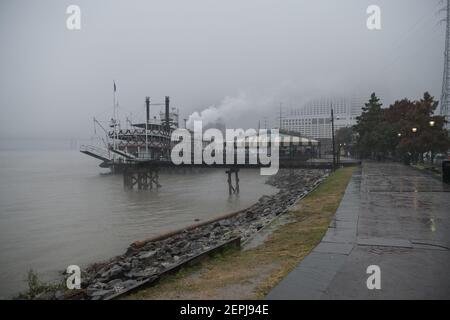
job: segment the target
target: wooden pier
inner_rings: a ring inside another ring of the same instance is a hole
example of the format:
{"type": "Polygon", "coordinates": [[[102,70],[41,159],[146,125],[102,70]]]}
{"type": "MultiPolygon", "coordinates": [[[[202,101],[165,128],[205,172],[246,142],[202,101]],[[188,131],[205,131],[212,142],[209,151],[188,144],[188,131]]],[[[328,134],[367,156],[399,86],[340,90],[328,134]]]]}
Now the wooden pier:
{"type": "Polygon", "coordinates": [[[239,194],[239,175],[238,177],[239,168],[231,168],[225,172],[228,176],[227,183],[228,181],[229,193],[230,195],[235,194],[239,194]],[[234,172],[235,178],[235,183],[233,186],[232,176],[234,172]]]}
{"type": "Polygon", "coordinates": [[[147,190],[155,188],[160,188],[161,186],[159,183],[159,167],[129,167],[123,171],[123,180],[125,189],[131,190],[137,187],[138,190],[147,190]]]}
{"type": "MultiPolygon", "coordinates": [[[[225,174],[227,175],[228,191],[230,195],[239,194],[240,190],[239,180],[239,173],[240,169],[254,169],[268,166],[246,164],[229,166],[225,164],[215,165],[197,164],[189,165],[187,164],[175,165],[170,161],[147,161],[138,163],[130,161],[115,164],[116,172],[122,172],[124,188],[130,190],[134,189],[143,190],[149,190],[162,187],[159,181],[159,173],[161,169],[165,169],[176,168],[181,170],[185,169],[189,170],[205,168],[220,168],[225,169],[225,174]]],[[[332,163],[328,161],[312,161],[308,162],[291,160],[282,160],[280,163],[280,168],[327,169],[333,169],[332,163]]],[[[351,161],[342,161],[339,165],[340,167],[355,166],[361,163],[353,160],[351,161]]]]}

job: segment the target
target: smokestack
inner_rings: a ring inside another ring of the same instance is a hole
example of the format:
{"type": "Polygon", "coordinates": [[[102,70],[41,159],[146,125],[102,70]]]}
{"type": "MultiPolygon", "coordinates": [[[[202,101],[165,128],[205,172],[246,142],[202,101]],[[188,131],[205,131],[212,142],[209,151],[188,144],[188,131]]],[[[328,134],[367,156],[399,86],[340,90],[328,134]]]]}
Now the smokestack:
{"type": "Polygon", "coordinates": [[[145,101],[146,105],[146,118],[147,124],[149,123],[150,115],[150,97],[146,97],[145,101]]]}
{"type": "Polygon", "coordinates": [[[170,127],[169,112],[169,96],[166,96],[165,99],[165,120],[167,129],[168,131],[170,127]]]}

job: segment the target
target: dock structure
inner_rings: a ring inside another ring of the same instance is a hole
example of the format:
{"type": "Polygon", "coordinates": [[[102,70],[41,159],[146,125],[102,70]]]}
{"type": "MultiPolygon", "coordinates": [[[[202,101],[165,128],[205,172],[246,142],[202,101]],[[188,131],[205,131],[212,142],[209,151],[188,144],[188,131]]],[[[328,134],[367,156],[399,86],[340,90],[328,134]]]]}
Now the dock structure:
{"type": "Polygon", "coordinates": [[[130,167],[123,171],[123,176],[124,188],[130,190],[135,188],[136,186],[138,190],[147,190],[155,188],[160,188],[161,186],[159,183],[159,167],[141,167],[137,168],[133,167],[130,167]]]}
{"type": "Polygon", "coordinates": [[[227,183],[228,182],[229,193],[230,195],[234,194],[238,194],[240,189],[239,188],[239,177],[238,172],[239,174],[239,168],[231,168],[228,170],[224,172],[228,175],[227,183]],[[234,172],[235,178],[235,183],[233,186],[232,176],[234,172]]]}

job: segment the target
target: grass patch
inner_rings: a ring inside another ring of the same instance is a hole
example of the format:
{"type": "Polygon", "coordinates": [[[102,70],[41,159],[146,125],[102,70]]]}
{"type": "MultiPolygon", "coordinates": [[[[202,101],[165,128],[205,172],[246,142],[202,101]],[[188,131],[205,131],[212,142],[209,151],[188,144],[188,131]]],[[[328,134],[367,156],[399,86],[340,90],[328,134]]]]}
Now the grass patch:
{"type": "Polygon", "coordinates": [[[12,299],[17,300],[30,300],[38,298],[43,295],[47,294],[51,294],[58,290],[65,289],[65,285],[64,281],[59,282],[55,283],[51,283],[43,282],[39,277],[37,273],[30,269],[27,274],[26,280],[28,288],[27,290],[19,294],[12,299]]]}
{"type": "Polygon", "coordinates": [[[324,235],[333,216],[338,207],[355,167],[341,168],[335,172],[314,191],[298,203],[296,209],[287,213],[290,222],[278,227],[262,245],[248,251],[230,250],[207,259],[197,266],[181,270],[175,275],[165,277],[156,285],[129,296],[128,299],[261,299],[303,259],[320,241],[324,235]]]}

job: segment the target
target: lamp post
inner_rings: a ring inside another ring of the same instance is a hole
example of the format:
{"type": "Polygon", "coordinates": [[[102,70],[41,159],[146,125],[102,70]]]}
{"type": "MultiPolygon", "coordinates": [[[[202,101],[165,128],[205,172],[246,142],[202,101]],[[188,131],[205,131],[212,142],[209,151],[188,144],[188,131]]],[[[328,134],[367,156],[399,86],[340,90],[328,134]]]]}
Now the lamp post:
{"type": "Polygon", "coordinates": [[[417,163],[416,154],[416,136],[415,134],[417,133],[418,129],[417,127],[413,127],[411,130],[413,134],[413,139],[412,137],[413,143],[413,162],[414,164],[417,163]]]}
{"type": "Polygon", "coordinates": [[[337,164],[340,165],[341,147],[342,149],[343,144],[339,143],[339,145],[337,155],[337,164]]]}
{"type": "MultiPolygon", "coordinates": [[[[434,159],[433,150],[431,150],[429,151],[430,161],[431,165],[433,165],[434,159]]],[[[430,129],[434,127],[436,123],[435,120],[431,119],[429,122],[430,129]]]]}
{"type": "Polygon", "coordinates": [[[333,171],[335,168],[336,164],[336,160],[335,143],[334,124],[334,117],[333,108],[331,104],[331,116],[332,134],[332,143],[333,161],[333,171]]]}

